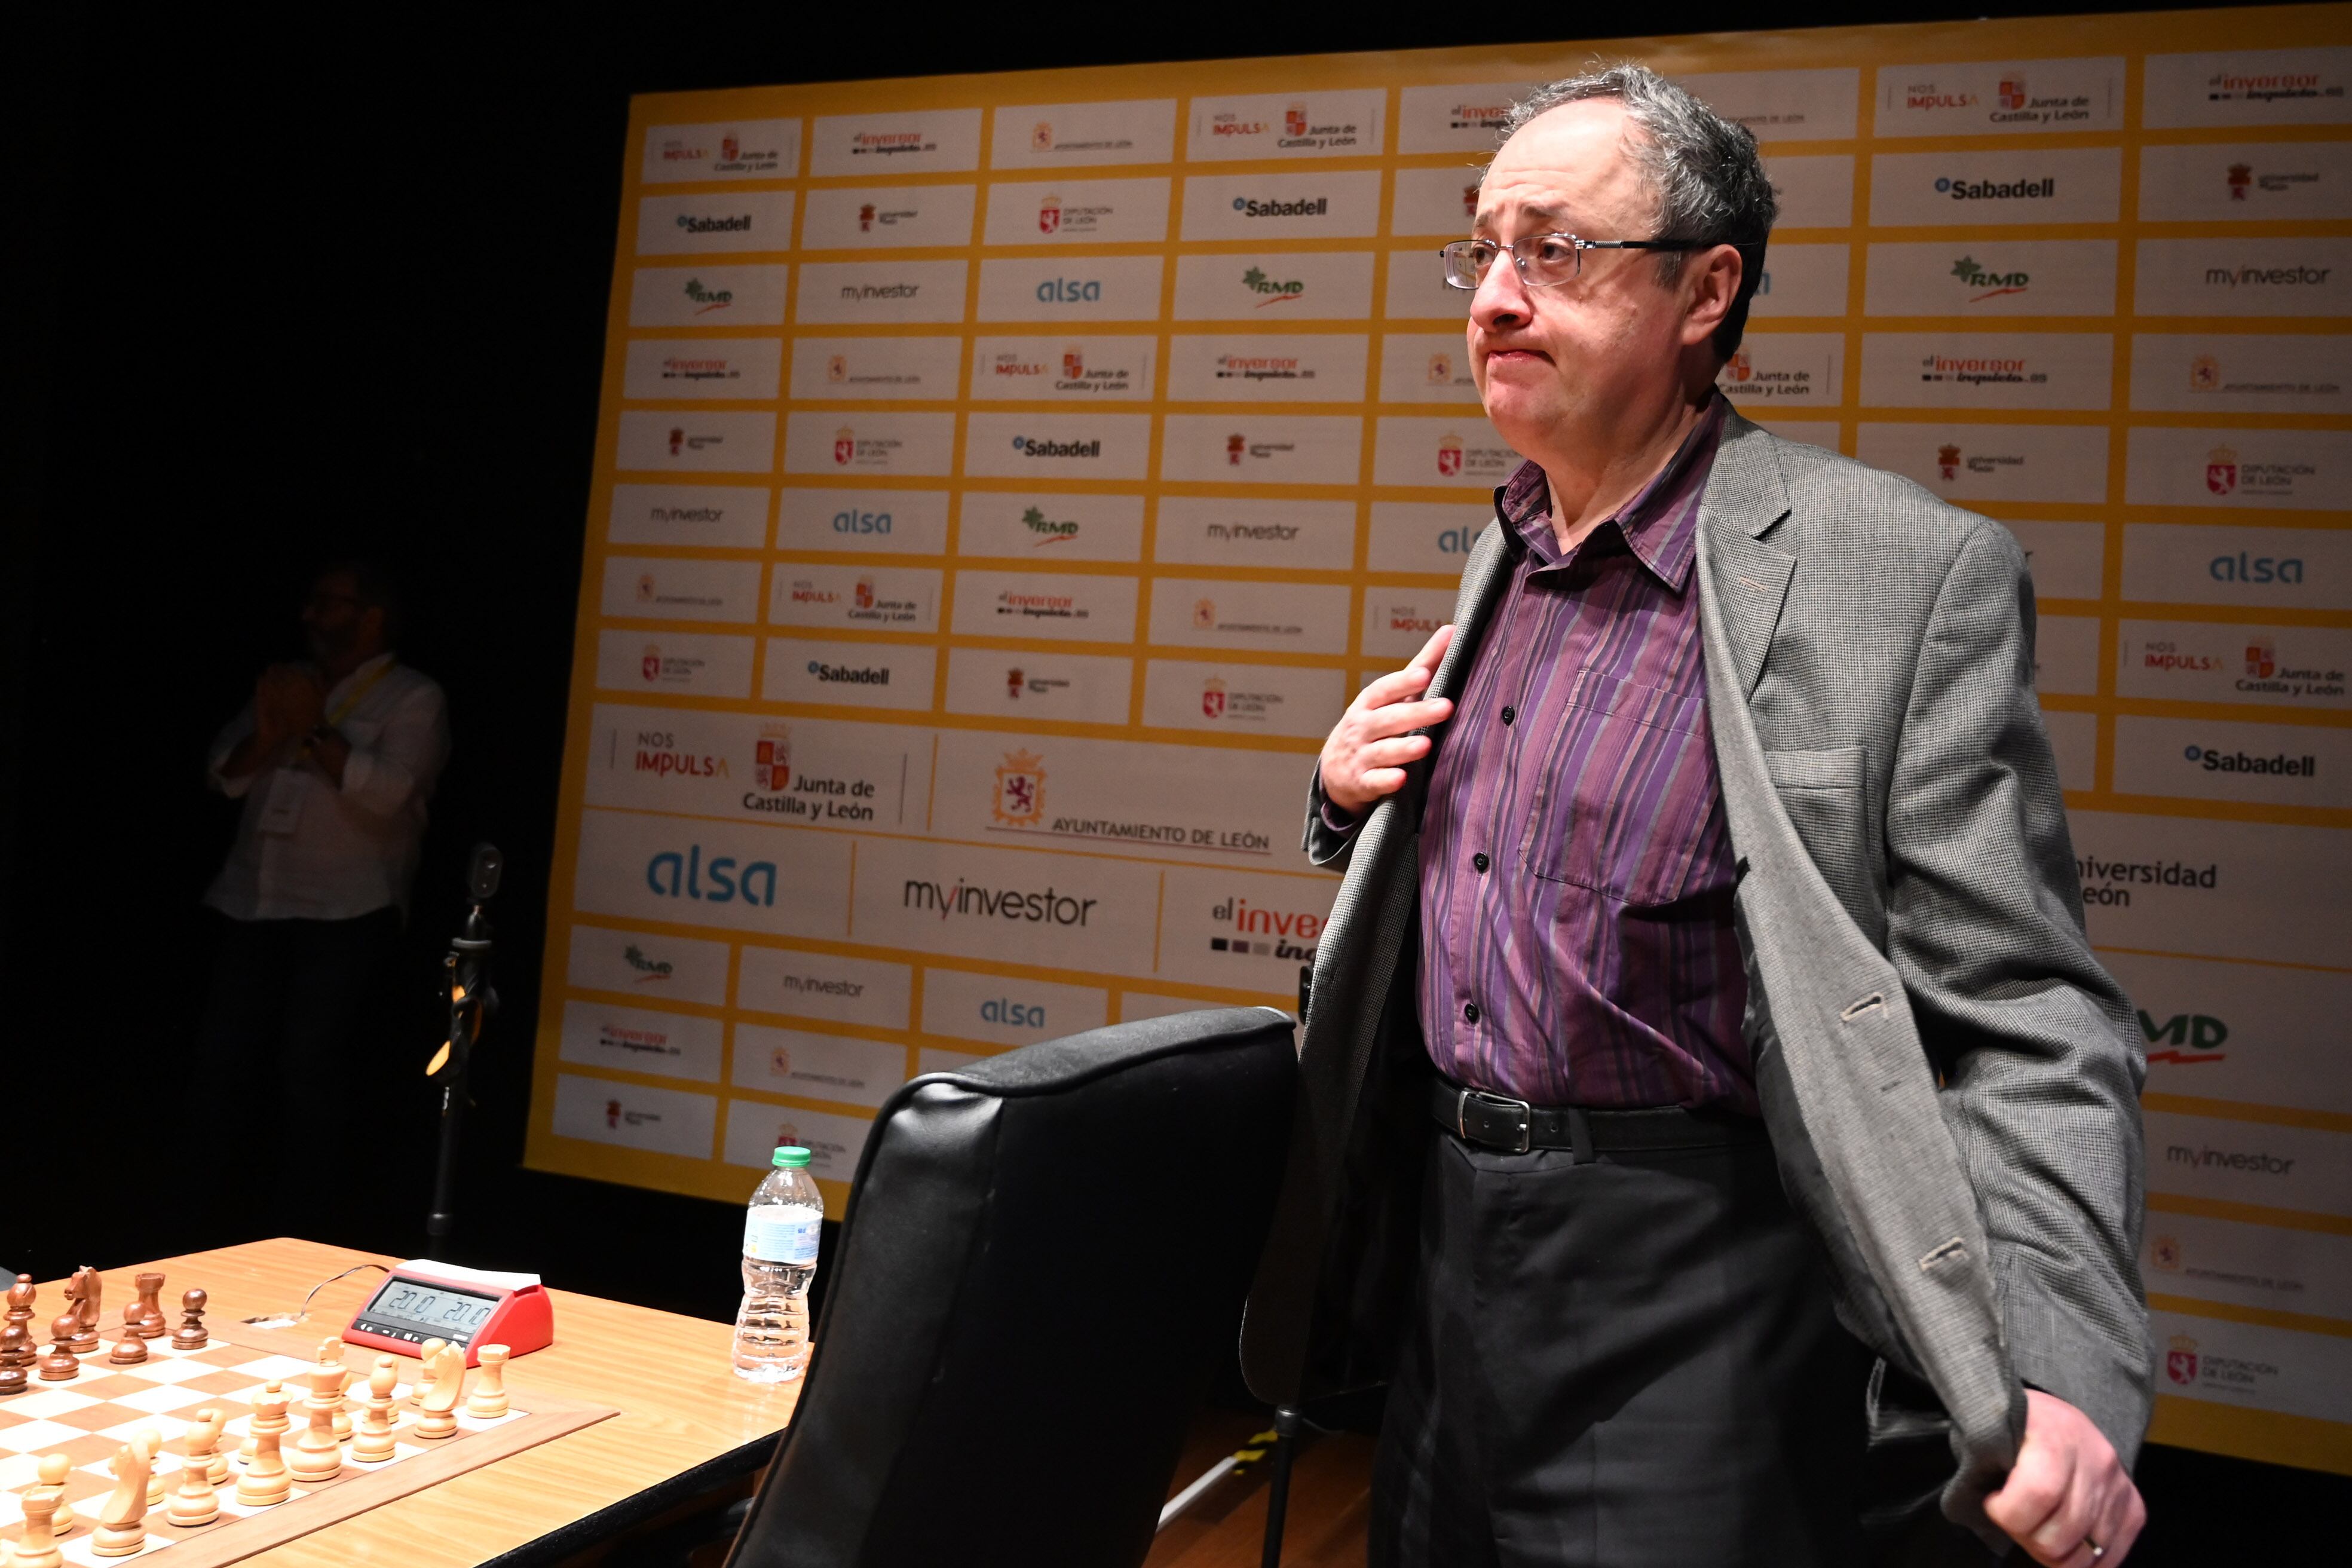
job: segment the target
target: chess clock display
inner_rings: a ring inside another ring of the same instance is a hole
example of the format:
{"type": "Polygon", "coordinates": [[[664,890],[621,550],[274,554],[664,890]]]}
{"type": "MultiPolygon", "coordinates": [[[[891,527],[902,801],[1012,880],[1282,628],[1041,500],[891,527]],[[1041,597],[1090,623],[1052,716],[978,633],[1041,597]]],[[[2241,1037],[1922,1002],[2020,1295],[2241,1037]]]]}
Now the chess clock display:
{"type": "Polygon", "coordinates": [[[426,1341],[438,1339],[466,1350],[466,1366],[477,1366],[477,1346],[490,1343],[504,1344],[517,1356],[550,1344],[552,1338],[551,1307],[537,1275],[479,1270],[425,1258],[396,1264],[342,1333],[346,1342],[415,1355],[426,1341]]]}

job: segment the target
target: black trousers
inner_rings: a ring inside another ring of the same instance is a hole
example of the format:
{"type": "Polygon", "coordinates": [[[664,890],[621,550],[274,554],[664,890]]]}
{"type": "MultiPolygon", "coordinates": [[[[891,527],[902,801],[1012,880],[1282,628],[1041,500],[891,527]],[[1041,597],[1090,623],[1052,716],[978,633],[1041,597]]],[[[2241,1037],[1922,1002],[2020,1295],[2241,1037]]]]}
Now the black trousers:
{"type": "Polygon", "coordinates": [[[1433,1129],[1424,1185],[1419,1282],[1412,1324],[1390,1394],[1373,1478],[1370,1557],[1374,1568],[1694,1565],[1790,1568],[1857,1563],[1868,1355],[1833,1320],[1824,1267],[1785,1199],[1765,1136],[1727,1147],[1614,1154],[1580,1164],[1569,1152],[1496,1152],[1433,1129]]]}
{"type": "Polygon", "coordinates": [[[415,1169],[431,1170],[432,1147],[419,1144],[418,1101],[432,1043],[405,1029],[395,983],[403,921],[395,907],[351,919],[236,921],[213,913],[208,921],[215,944],[198,1046],[205,1071],[191,1085],[192,1132],[221,1152],[244,1151],[235,1206],[243,1240],[280,1229],[322,1240],[361,1239],[353,1231],[411,1202],[415,1169]],[[309,1165],[280,1153],[307,1147],[316,1152],[309,1165]]]}

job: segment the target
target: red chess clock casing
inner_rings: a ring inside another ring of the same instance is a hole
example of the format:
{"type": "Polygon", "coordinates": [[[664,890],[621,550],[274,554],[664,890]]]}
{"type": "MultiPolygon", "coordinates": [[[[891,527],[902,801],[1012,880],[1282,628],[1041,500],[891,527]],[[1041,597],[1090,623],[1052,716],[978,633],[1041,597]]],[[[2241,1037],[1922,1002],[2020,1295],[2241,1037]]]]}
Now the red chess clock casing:
{"type": "Polygon", "coordinates": [[[550,1300],[537,1275],[482,1270],[421,1258],[395,1265],[341,1334],[346,1342],[415,1356],[426,1341],[436,1338],[465,1347],[467,1366],[478,1365],[478,1347],[488,1343],[505,1344],[516,1357],[552,1343],[552,1319],[550,1300]]]}

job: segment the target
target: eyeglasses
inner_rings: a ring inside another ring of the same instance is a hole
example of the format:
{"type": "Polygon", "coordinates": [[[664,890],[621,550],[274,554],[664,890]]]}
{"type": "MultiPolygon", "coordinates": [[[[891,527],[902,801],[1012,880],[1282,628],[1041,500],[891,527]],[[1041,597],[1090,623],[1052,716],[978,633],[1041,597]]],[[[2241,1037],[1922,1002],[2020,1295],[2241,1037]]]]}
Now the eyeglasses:
{"type": "Polygon", "coordinates": [[[1522,283],[1531,289],[1555,287],[1580,276],[1581,253],[1590,249],[1639,249],[1657,251],[1689,251],[1704,248],[1702,242],[1664,239],[1587,239],[1567,232],[1528,236],[1510,245],[1483,238],[1454,242],[1442,247],[1447,286],[1469,291],[1479,287],[1497,256],[1509,254],[1522,283]]]}

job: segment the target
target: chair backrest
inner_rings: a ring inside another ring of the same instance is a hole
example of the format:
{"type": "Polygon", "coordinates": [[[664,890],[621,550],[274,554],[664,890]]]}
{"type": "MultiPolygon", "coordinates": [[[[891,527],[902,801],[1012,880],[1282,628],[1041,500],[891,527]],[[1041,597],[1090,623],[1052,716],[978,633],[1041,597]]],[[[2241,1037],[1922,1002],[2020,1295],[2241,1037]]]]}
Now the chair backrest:
{"type": "Polygon", "coordinates": [[[1136,1021],[1020,1049],[956,1071],[923,1075],[902,1087],[877,1115],[837,1243],[814,1352],[797,1408],[728,1560],[730,1568],[879,1568],[935,1563],[1131,1568],[1145,1557],[1209,1357],[1231,1344],[1283,1169],[1296,1074],[1292,1020],[1270,1008],[1234,1008],[1136,1021]]]}

